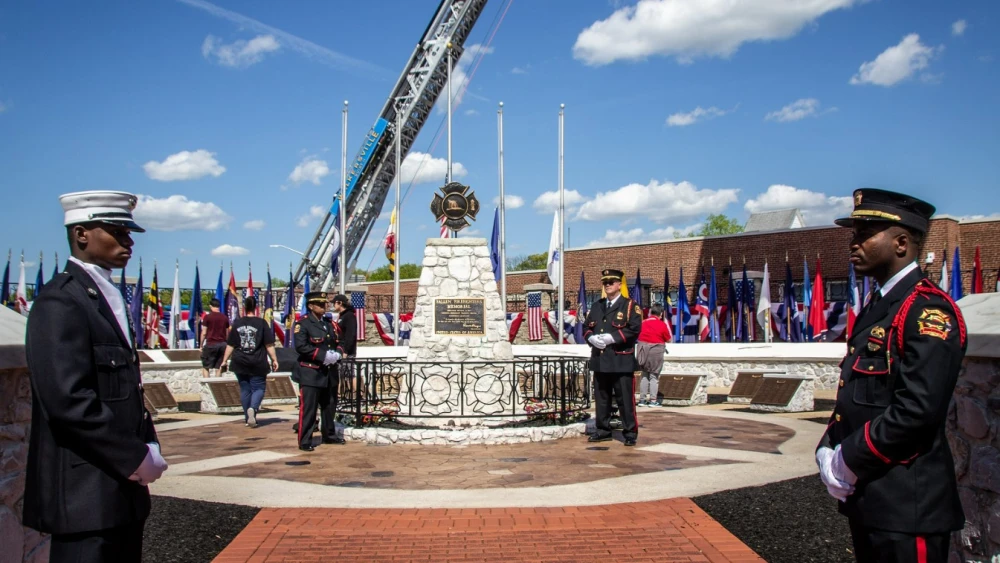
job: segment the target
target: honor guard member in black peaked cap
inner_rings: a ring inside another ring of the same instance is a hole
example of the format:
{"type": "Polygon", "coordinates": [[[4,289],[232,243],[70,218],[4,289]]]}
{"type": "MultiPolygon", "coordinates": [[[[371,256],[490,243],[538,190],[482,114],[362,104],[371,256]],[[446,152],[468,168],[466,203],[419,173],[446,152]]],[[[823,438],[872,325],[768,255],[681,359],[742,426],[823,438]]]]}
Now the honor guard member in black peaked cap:
{"type": "Polygon", "coordinates": [[[151,507],[148,485],[160,477],[168,466],[161,455],[151,416],[145,409],[135,337],[123,297],[112,279],[112,269],[124,268],[132,256],[132,232],[144,232],[131,216],[138,200],[135,195],[115,191],[89,191],[60,196],[71,255],[62,273],[54,276],[35,300],[27,322],[26,355],[31,377],[32,415],[23,507],[23,525],[51,535],[50,562],[137,562],[141,561],[143,528],[151,507]]]}
{"type": "Polygon", "coordinates": [[[598,442],[612,440],[610,421],[612,397],[617,401],[622,420],[624,445],[635,446],[638,430],[635,401],[634,372],[639,368],[634,353],[634,347],[641,329],[643,315],[640,307],[632,300],[621,295],[621,286],[624,274],[621,270],[605,269],[602,273],[602,284],[606,297],[594,303],[585,320],[584,336],[591,348],[590,368],[595,376],[596,430],[587,441],[598,442]]]}
{"type": "Polygon", "coordinates": [[[927,279],[916,262],[935,207],[916,198],[902,194],[867,188],[853,192],[854,209],[849,217],[836,220],[836,224],[853,229],[849,258],[859,275],[872,276],[879,286],[863,307],[848,338],[847,355],[842,362],[835,411],[815,453],[823,482],[839,503],[840,512],[848,516],[857,562],[947,562],[950,532],[963,529],[964,517],[957,489],[953,458],[945,434],[946,417],[966,347],[966,328],[960,311],[950,297],[927,279]]]}
{"type": "Polygon", "coordinates": [[[340,360],[341,354],[336,351],[336,340],[331,323],[324,319],[328,300],[326,292],[319,291],[307,293],[305,299],[307,304],[308,314],[295,324],[294,332],[294,341],[298,359],[292,370],[299,383],[300,394],[298,432],[299,449],[305,451],[313,451],[312,436],[316,428],[316,411],[319,406],[320,412],[322,441],[326,443],[335,442],[334,412],[329,388],[331,373],[335,369],[334,364],[340,360]]]}

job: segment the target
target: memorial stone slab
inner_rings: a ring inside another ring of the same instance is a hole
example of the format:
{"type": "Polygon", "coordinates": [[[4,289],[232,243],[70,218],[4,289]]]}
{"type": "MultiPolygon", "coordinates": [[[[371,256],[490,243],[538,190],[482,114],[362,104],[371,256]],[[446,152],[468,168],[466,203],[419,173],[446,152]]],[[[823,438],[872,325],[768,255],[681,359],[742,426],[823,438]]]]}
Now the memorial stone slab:
{"type": "Polygon", "coordinates": [[[766,374],[750,404],[751,410],[769,412],[805,412],[814,410],[814,394],[815,382],[814,378],[807,377],[771,374],[766,374]]]}

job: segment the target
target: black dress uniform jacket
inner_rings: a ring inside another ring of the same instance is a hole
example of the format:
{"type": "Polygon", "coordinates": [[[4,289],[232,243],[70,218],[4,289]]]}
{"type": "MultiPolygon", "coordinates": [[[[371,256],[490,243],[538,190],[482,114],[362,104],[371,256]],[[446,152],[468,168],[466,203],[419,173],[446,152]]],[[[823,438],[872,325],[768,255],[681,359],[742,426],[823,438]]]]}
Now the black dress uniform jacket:
{"type": "Polygon", "coordinates": [[[641,329],[642,319],[642,311],[634,301],[620,295],[612,307],[608,307],[606,297],[594,303],[585,320],[585,330],[583,336],[586,341],[591,335],[610,334],[614,337],[614,342],[602,350],[592,347],[590,369],[595,372],[612,373],[632,373],[639,368],[634,353],[634,347],[641,329]]]}
{"type": "Polygon", "coordinates": [[[294,334],[295,349],[298,354],[298,360],[292,370],[294,379],[302,386],[326,388],[329,383],[330,366],[324,365],[326,351],[335,350],[336,342],[332,325],[324,319],[317,319],[310,313],[304,317],[295,325],[294,334]]]}
{"type": "Polygon", "coordinates": [[[352,357],[356,356],[357,346],[357,325],[358,321],[354,308],[348,308],[339,314],[339,317],[335,325],[337,341],[337,350],[343,357],[352,357]]]}
{"type": "Polygon", "coordinates": [[[843,360],[835,410],[820,445],[832,448],[840,444],[845,463],[857,476],[856,490],[838,509],[854,521],[871,528],[913,534],[945,533],[963,528],[964,517],[957,490],[953,459],[945,434],[945,420],[965,350],[965,325],[957,306],[916,268],[902,279],[874,305],[861,312],[848,343],[848,354],[843,360]]]}
{"type": "Polygon", "coordinates": [[[158,442],[152,420],[144,406],[137,353],[123,333],[112,310],[93,278],[81,267],[69,261],[64,271],[47,283],[32,306],[27,324],[26,353],[31,376],[32,398],[32,419],[23,510],[23,524],[45,533],[64,534],[94,531],[142,523],[150,513],[149,489],[129,479],[148,453],[147,443],[158,442]]]}

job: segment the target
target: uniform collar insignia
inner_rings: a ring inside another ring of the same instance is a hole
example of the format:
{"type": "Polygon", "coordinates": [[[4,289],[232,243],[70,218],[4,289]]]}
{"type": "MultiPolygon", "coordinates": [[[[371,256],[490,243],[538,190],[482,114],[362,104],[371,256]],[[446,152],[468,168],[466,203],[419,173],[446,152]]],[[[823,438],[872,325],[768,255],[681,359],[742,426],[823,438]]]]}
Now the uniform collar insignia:
{"type": "Polygon", "coordinates": [[[87,290],[88,295],[92,298],[97,298],[98,295],[96,290],[92,288],[88,287],[87,290]]]}

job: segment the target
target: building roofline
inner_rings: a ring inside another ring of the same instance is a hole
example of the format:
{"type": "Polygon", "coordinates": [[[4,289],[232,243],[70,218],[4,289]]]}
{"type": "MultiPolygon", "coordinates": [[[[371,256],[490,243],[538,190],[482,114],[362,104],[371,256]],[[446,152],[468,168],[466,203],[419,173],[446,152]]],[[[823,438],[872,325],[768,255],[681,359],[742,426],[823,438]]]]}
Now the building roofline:
{"type": "Polygon", "coordinates": [[[838,229],[843,228],[836,225],[824,225],[822,226],[806,226],[793,229],[783,228],[766,231],[754,231],[723,235],[701,236],[688,237],[672,239],[662,239],[656,240],[593,246],[570,248],[566,249],[566,252],[577,251],[585,251],[609,248],[619,248],[652,245],[657,245],[667,243],[673,243],[688,242],[702,240],[716,240],[728,238],[760,236],[770,234],[777,232],[792,232],[815,231],[829,229],[838,229]]]}

